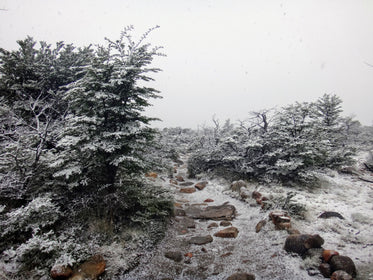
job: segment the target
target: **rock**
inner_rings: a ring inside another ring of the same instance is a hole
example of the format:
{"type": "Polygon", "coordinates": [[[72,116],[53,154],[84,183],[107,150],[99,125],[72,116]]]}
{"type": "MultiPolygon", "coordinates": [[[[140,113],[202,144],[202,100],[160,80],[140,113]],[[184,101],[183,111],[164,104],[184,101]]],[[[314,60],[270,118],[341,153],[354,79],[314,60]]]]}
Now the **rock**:
{"type": "Polygon", "coordinates": [[[344,219],[344,217],[340,214],[336,212],[330,211],[326,211],[324,212],[321,214],[320,214],[319,218],[323,218],[325,219],[333,217],[338,217],[336,218],[344,219]]]}
{"type": "Polygon", "coordinates": [[[177,208],[174,208],[174,215],[177,216],[186,216],[185,210],[177,208]]]}
{"type": "Polygon", "coordinates": [[[188,217],[184,217],[182,218],[181,218],[179,222],[180,222],[181,225],[185,228],[195,228],[196,226],[196,224],[194,220],[188,217]]]}
{"type": "Polygon", "coordinates": [[[281,230],[290,229],[291,227],[291,222],[290,224],[291,219],[287,213],[286,211],[272,211],[274,212],[270,212],[269,216],[271,219],[277,230],[281,230]]]}
{"type": "Polygon", "coordinates": [[[227,227],[227,226],[231,226],[233,224],[231,222],[227,221],[221,221],[220,224],[220,226],[227,227]]]}
{"type": "Polygon", "coordinates": [[[192,258],[193,256],[194,255],[190,252],[186,253],[183,255],[186,257],[192,258]]]}
{"type": "Polygon", "coordinates": [[[290,228],[288,229],[287,230],[288,234],[291,234],[289,235],[294,234],[300,234],[300,231],[296,229],[290,228]]]}
{"type": "Polygon", "coordinates": [[[188,188],[181,188],[180,191],[182,193],[188,193],[188,194],[196,192],[196,189],[194,187],[190,187],[188,188]]]}
{"type": "Polygon", "coordinates": [[[202,181],[204,182],[197,182],[199,183],[195,184],[195,188],[199,189],[197,190],[202,190],[206,187],[208,183],[207,181],[202,181]]]}
{"type": "Polygon", "coordinates": [[[241,198],[244,199],[250,198],[250,194],[249,190],[245,188],[241,188],[240,193],[241,198]]]}
{"type": "Polygon", "coordinates": [[[63,265],[56,265],[54,266],[53,266],[50,272],[50,276],[54,279],[65,279],[69,277],[73,274],[73,271],[71,267],[63,265]]]}
{"type": "Polygon", "coordinates": [[[236,238],[238,234],[239,231],[238,230],[236,227],[231,227],[224,229],[214,234],[214,236],[222,238],[236,238]]]}
{"type": "Polygon", "coordinates": [[[258,205],[262,205],[262,201],[261,198],[256,198],[256,202],[258,205]]]}
{"type": "Polygon", "coordinates": [[[304,255],[308,249],[313,248],[320,248],[324,241],[319,235],[299,234],[295,234],[293,235],[289,235],[286,239],[285,243],[284,248],[287,252],[291,252],[296,253],[300,255],[304,255]]]}
{"type": "Polygon", "coordinates": [[[340,270],[333,272],[333,273],[331,277],[331,280],[353,280],[353,277],[349,274],[346,272],[342,270],[340,270]]]}
{"type": "Polygon", "coordinates": [[[183,186],[190,186],[194,184],[193,182],[182,182],[178,185],[183,186]]]}
{"type": "Polygon", "coordinates": [[[91,280],[97,279],[97,277],[104,273],[106,266],[106,262],[102,256],[100,255],[96,255],[92,257],[87,261],[79,266],[76,272],[74,272],[72,276],[68,279],[73,280],[83,279],[86,280],[91,280]]]}
{"type": "Polygon", "coordinates": [[[172,260],[176,262],[181,262],[183,260],[183,256],[181,252],[175,251],[167,251],[169,252],[165,252],[164,256],[167,258],[172,260]]]}
{"type": "Polygon", "coordinates": [[[175,180],[174,179],[170,179],[169,183],[170,181],[170,184],[178,185],[178,182],[175,180]]]}
{"type": "Polygon", "coordinates": [[[210,235],[206,235],[208,236],[200,236],[192,237],[189,241],[190,244],[201,245],[208,244],[206,243],[211,243],[213,241],[213,237],[210,235]]]}
{"type": "Polygon", "coordinates": [[[158,174],[155,172],[149,172],[145,174],[145,177],[155,178],[154,179],[158,177],[158,174]]]}
{"type": "Polygon", "coordinates": [[[214,222],[212,224],[211,222],[208,226],[208,228],[214,228],[218,227],[218,224],[214,222]]]}
{"type": "Polygon", "coordinates": [[[326,278],[330,278],[331,274],[331,269],[330,264],[326,263],[321,263],[319,267],[319,270],[324,277],[326,278]]]}
{"type": "Polygon", "coordinates": [[[236,192],[240,192],[240,191],[242,187],[247,188],[247,185],[245,181],[241,180],[237,181],[232,182],[231,186],[230,187],[231,190],[236,192]]]}
{"type": "Polygon", "coordinates": [[[356,276],[356,268],[354,263],[351,258],[347,257],[348,256],[334,255],[330,260],[331,271],[333,272],[335,271],[342,270],[354,277],[356,276]]]}
{"type": "Polygon", "coordinates": [[[235,273],[228,277],[227,280],[255,280],[255,276],[252,274],[240,272],[236,273],[235,273]]]}
{"type": "Polygon", "coordinates": [[[185,210],[186,211],[186,215],[192,218],[197,219],[202,219],[223,220],[232,220],[235,216],[235,214],[236,210],[234,206],[226,203],[222,204],[224,205],[216,206],[209,206],[204,209],[199,208],[195,207],[190,207],[185,210]]]}
{"type": "Polygon", "coordinates": [[[184,178],[182,176],[178,175],[174,177],[176,178],[176,180],[180,182],[184,182],[184,178]]]}
{"type": "Polygon", "coordinates": [[[291,228],[291,223],[289,222],[287,223],[280,223],[275,225],[275,229],[278,230],[287,230],[291,228]]]}
{"type": "Polygon", "coordinates": [[[323,260],[327,263],[329,263],[330,260],[333,256],[338,255],[340,254],[337,251],[331,250],[324,250],[322,254],[322,256],[323,260]]]}
{"type": "Polygon", "coordinates": [[[262,194],[257,191],[253,191],[252,194],[252,198],[255,199],[260,199],[262,196],[262,194]]]}
{"type": "Polygon", "coordinates": [[[212,199],[208,199],[210,198],[206,199],[203,201],[206,203],[214,202],[214,200],[212,199]]]}
{"type": "Polygon", "coordinates": [[[266,220],[260,220],[262,221],[258,222],[258,225],[257,223],[255,230],[256,228],[256,233],[260,232],[260,231],[262,228],[263,227],[266,225],[266,220]]]}

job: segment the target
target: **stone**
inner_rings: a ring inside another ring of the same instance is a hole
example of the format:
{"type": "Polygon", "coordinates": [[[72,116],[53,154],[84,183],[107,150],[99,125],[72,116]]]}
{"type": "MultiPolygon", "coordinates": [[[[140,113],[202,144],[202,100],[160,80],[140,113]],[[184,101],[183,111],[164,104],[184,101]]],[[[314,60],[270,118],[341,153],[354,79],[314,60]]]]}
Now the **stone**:
{"type": "Polygon", "coordinates": [[[321,263],[319,266],[319,270],[322,275],[326,278],[330,278],[331,274],[331,269],[330,264],[326,263],[321,263]]]}
{"type": "Polygon", "coordinates": [[[206,187],[208,183],[207,181],[202,181],[204,182],[197,182],[199,183],[195,184],[195,188],[199,189],[197,190],[202,190],[206,187]]]}
{"type": "Polygon", "coordinates": [[[347,256],[336,255],[332,257],[329,262],[331,267],[332,272],[340,270],[342,270],[346,272],[352,276],[352,277],[356,277],[356,268],[354,263],[351,258],[350,258],[347,256]]]}
{"type": "Polygon", "coordinates": [[[186,216],[185,210],[177,208],[174,208],[174,215],[177,216],[186,216]]]}
{"type": "Polygon", "coordinates": [[[291,234],[289,235],[294,234],[300,234],[300,231],[296,229],[290,228],[288,229],[287,230],[288,234],[291,234]]]}
{"type": "Polygon", "coordinates": [[[190,187],[188,188],[181,188],[180,191],[182,193],[188,193],[188,194],[196,192],[196,189],[194,187],[190,187]]]}
{"type": "Polygon", "coordinates": [[[208,226],[208,228],[214,228],[219,227],[217,223],[213,222],[214,223],[210,223],[208,226]]]}
{"type": "Polygon", "coordinates": [[[331,280],[353,280],[353,277],[349,274],[346,272],[342,270],[340,270],[333,272],[333,273],[331,277],[331,280]]]}
{"type": "Polygon", "coordinates": [[[209,198],[207,199],[205,199],[204,202],[207,203],[214,202],[214,200],[209,198]]]}
{"type": "Polygon", "coordinates": [[[100,255],[95,255],[85,262],[78,267],[77,271],[73,273],[73,275],[68,279],[72,280],[85,279],[89,280],[92,279],[92,280],[97,279],[100,275],[104,273],[106,266],[106,262],[102,256],[100,255]]]}
{"type": "Polygon", "coordinates": [[[56,279],[65,279],[69,277],[73,274],[73,271],[71,267],[70,266],[62,265],[56,265],[54,266],[53,266],[50,272],[50,274],[51,278],[56,279]]]}
{"type": "Polygon", "coordinates": [[[176,180],[180,182],[184,182],[184,178],[182,176],[178,175],[174,177],[176,178],[176,180]]]}
{"type": "Polygon", "coordinates": [[[291,222],[290,224],[291,219],[287,213],[286,211],[272,211],[274,212],[270,212],[269,216],[275,226],[275,227],[277,230],[281,230],[290,229],[291,227],[291,222]]]}
{"type": "Polygon", "coordinates": [[[240,192],[240,196],[242,199],[246,199],[250,198],[250,194],[249,190],[245,188],[241,188],[240,192]]]}
{"type": "Polygon", "coordinates": [[[329,262],[333,256],[338,255],[340,254],[336,251],[332,250],[324,250],[322,254],[322,256],[323,260],[327,263],[329,263],[329,262]]]}
{"type": "Polygon", "coordinates": [[[182,182],[178,185],[180,186],[184,186],[182,187],[189,186],[190,186],[194,184],[193,182],[182,182]]]}
{"type": "Polygon", "coordinates": [[[262,228],[266,225],[266,220],[260,220],[262,221],[258,222],[258,225],[257,223],[255,230],[256,228],[256,233],[260,232],[262,228]]]}
{"type": "Polygon", "coordinates": [[[195,228],[196,226],[196,224],[194,220],[188,217],[183,217],[182,219],[181,217],[180,223],[183,227],[188,228],[195,228]]]}
{"type": "Polygon", "coordinates": [[[232,225],[232,223],[228,221],[221,221],[220,224],[220,226],[227,227],[232,225]]]}
{"type": "Polygon", "coordinates": [[[332,211],[326,211],[319,215],[319,218],[323,218],[326,219],[334,217],[341,219],[344,219],[344,217],[340,214],[336,212],[332,211]]]}
{"type": "Polygon", "coordinates": [[[252,274],[241,272],[237,272],[239,273],[235,273],[228,277],[227,280],[255,280],[255,276],[252,274]]]}
{"type": "Polygon", "coordinates": [[[240,191],[242,187],[247,188],[247,186],[246,182],[242,180],[237,180],[239,181],[235,181],[231,183],[230,189],[235,192],[240,192],[240,191]]]}
{"type": "Polygon", "coordinates": [[[262,194],[257,191],[253,191],[252,194],[252,198],[255,199],[260,199],[262,196],[262,194]]]}
{"type": "Polygon", "coordinates": [[[167,251],[169,252],[165,252],[164,256],[167,258],[172,260],[176,262],[181,262],[183,260],[183,256],[181,252],[175,251],[167,251]]]}
{"type": "Polygon", "coordinates": [[[171,178],[169,182],[171,183],[169,184],[178,185],[178,182],[176,180],[172,179],[171,178]]]}
{"type": "Polygon", "coordinates": [[[184,254],[185,257],[192,258],[193,256],[194,255],[190,252],[184,254]]]}
{"type": "Polygon", "coordinates": [[[275,225],[275,229],[278,230],[287,230],[291,228],[291,223],[289,222],[287,223],[279,223],[275,225]]]}
{"type": "Polygon", "coordinates": [[[222,220],[232,220],[235,216],[236,210],[234,206],[227,203],[222,204],[224,205],[214,206],[209,206],[203,209],[196,207],[193,206],[186,209],[185,208],[186,214],[186,215],[194,219],[201,219],[222,220]]]}
{"type": "Polygon", "coordinates": [[[190,244],[201,245],[208,244],[206,243],[211,243],[213,241],[213,237],[210,235],[206,235],[208,236],[198,236],[192,237],[189,241],[190,244]]]}
{"type": "Polygon", "coordinates": [[[238,234],[239,231],[238,230],[236,227],[231,227],[224,229],[214,234],[214,236],[222,238],[236,238],[238,234]]]}
{"type": "Polygon", "coordinates": [[[284,248],[287,252],[296,253],[302,256],[306,253],[308,249],[313,248],[320,248],[324,241],[319,235],[299,234],[292,234],[294,235],[290,235],[286,238],[284,248]]]}
{"type": "Polygon", "coordinates": [[[154,179],[158,177],[158,174],[155,172],[149,172],[145,174],[145,177],[155,178],[154,179]]]}

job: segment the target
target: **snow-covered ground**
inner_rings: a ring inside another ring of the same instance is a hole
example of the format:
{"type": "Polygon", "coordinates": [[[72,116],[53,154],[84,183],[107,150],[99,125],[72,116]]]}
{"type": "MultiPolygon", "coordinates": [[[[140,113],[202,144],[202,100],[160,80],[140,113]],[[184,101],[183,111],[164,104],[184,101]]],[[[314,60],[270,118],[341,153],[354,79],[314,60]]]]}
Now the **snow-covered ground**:
{"type": "MultiPolygon", "coordinates": [[[[177,186],[169,185],[175,195],[175,201],[181,203],[184,208],[194,204],[198,204],[204,207],[203,201],[208,198],[215,200],[210,205],[219,205],[228,202],[236,207],[237,215],[231,225],[239,229],[239,235],[233,239],[225,239],[214,237],[213,242],[202,246],[192,245],[187,242],[193,236],[213,234],[223,227],[208,229],[209,221],[196,221],[196,227],[185,234],[179,234],[176,229],[177,221],[170,227],[158,248],[144,257],[139,266],[122,279],[224,279],[236,272],[245,272],[254,274],[257,279],[276,279],[280,280],[305,279],[326,279],[320,275],[312,276],[308,275],[306,263],[299,257],[290,255],[282,249],[288,232],[275,230],[272,223],[268,222],[259,233],[255,233],[255,227],[258,222],[268,218],[269,211],[263,211],[251,198],[243,200],[229,190],[230,183],[220,178],[210,179],[209,183],[204,190],[189,194],[180,193],[177,186]],[[186,253],[192,253],[193,257],[180,263],[175,262],[164,257],[164,253],[171,250],[186,253]]],[[[356,175],[341,174],[334,171],[327,171],[321,175],[323,183],[321,187],[307,188],[298,188],[272,185],[268,186],[260,186],[260,191],[272,195],[286,195],[288,191],[297,192],[292,200],[306,207],[305,219],[299,220],[292,218],[292,226],[302,233],[319,234],[325,241],[323,248],[335,250],[342,255],[348,256],[355,262],[358,272],[358,279],[373,279],[373,184],[360,180],[356,175]],[[334,218],[322,219],[317,217],[324,211],[334,211],[340,213],[345,219],[334,218]]],[[[179,167],[179,174],[186,177],[186,165],[179,167]]],[[[258,185],[248,185],[249,192],[257,189],[258,185]]],[[[361,168],[361,162],[358,162],[357,168],[361,168]]]]}

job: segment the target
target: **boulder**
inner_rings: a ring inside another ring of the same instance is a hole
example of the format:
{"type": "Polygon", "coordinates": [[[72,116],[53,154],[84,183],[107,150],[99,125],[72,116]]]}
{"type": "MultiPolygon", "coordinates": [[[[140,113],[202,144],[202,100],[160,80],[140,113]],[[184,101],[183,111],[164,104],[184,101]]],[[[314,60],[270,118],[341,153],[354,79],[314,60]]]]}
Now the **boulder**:
{"type": "Polygon", "coordinates": [[[62,265],[56,265],[54,266],[53,266],[50,272],[50,274],[51,278],[56,279],[65,279],[69,277],[73,274],[73,271],[71,267],[70,266],[62,265]]]}
{"type": "Polygon", "coordinates": [[[235,273],[228,277],[227,280],[255,280],[255,276],[252,274],[241,272],[237,272],[239,273],[235,273]]]}
{"type": "Polygon", "coordinates": [[[326,219],[334,217],[341,219],[344,219],[344,217],[340,214],[336,212],[332,211],[326,211],[319,215],[319,218],[323,218],[326,219]]]}
{"type": "Polygon", "coordinates": [[[332,257],[329,262],[331,267],[331,271],[334,272],[340,270],[342,270],[346,272],[351,275],[351,276],[356,277],[356,268],[354,263],[351,258],[350,258],[347,256],[336,255],[332,257]]]}
{"type": "Polygon", "coordinates": [[[196,192],[196,189],[193,187],[187,187],[185,188],[181,188],[180,191],[182,193],[188,193],[188,194],[196,192]]]}
{"type": "Polygon", "coordinates": [[[247,188],[247,184],[246,182],[242,180],[240,180],[232,182],[230,188],[231,190],[236,192],[240,192],[240,191],[242,187],[247,188]]]}
{"type": "Polygon", "coordinates": [[[346,272],[342,270],[340,270],[333,272],[333,273],[331,277],[331,280],[353,280],[353,277],[349,274],[346,272]]]}
{"type": "Polygon", "coordinates": [[[238,230],[236,227],[231,227],[224,229],[214,234],[214,236],[222,238],[236,238],[238,234],[239,231],[238,230]]]}
{"type": "Polygon", "coordinates": [[[201,245],[208,244],[206,243],[210,243],[214,240],[213,239],[211,235],[206,235],[208,236],[198,236],[192,237],[189,241],[190,244],[201,245]]]}
{"type": "Polygon", "coordinates": [[[172,260],[176,262],[181,262],[183,260],[183,256],[181,252],[175,251],[167,251],[169,252],[165,252],[164,256],[167,258],[172,260]]]}
{"type": "Polygon", "coordinates": [[[227,203],[222,204],[224,205],[216,206],[209,206],[203,209],[202,209],[198,207],[192,206],[186,209],[186,215],[192,218],[197,219],[202,219],[223,220],[232,220],[235,216],[236,210],[234,206],[227,203]]]}
{"type": "Polygon", "coordinates": [[[285,242],[284,249],[288,252],[296,253],[302,256],[306,253],[308,249],[313,248],[320,248],[324,241],[319,235],[299,234],[293,234],[295,235],[290,235],[286,238],[285,242]]]}
{"type": "Polygon", "coordinates": [[[197,190],[202,190],[206,187],[208,183],[207,181],[202,181],[204,182],[197,182],[199,183],[195,184],[195,188],[199,189],[197,190]]]}

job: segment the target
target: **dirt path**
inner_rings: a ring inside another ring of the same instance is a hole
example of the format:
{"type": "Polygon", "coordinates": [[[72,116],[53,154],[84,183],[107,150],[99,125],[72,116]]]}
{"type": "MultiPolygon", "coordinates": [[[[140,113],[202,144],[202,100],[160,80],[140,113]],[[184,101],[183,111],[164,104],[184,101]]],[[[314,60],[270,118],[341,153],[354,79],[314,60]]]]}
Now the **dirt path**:
{"type": "MultiPolygon", "coordinates": [[[[299,258],[289,256],[283,249],[284,242],[288,234],[284,231],[276,231],[270,223],[258,233],[255,232],[255,226],[259,221],[268,217],[268,213],[261,212],[259,207],[243,202],[232,197],[225,192],[229,186],[213,179],[204,189],[191,193],[181,193],[181,185],[168,184],[175,196],[177,214],[168,230],[164,239],[155,250],[143,258],[139,266],[124,277],[123,280],[136,279],[226,279],[231,275],[238,272],[254,274],[257,279],[324,279],[317,276],[312,277],[304,270],[299,267],[301,263],[299,258]],[[191,219],[184,216],[192,208],[203,209],[209,206],[217,206],[224,204],[235,206],[236,214],[230,225],[222,226],[220,220],[191,219]],[[214,236],[215,233],[232,226],[238,229],[238,235],[234,238],[223,238],[214,236]],[[190,243],[193,238],[211,236],[213,241],[200,245],[190,243]],[[208,227],[215,222],[219,227],[208,227]],[[203,202],[207,199],[212,200],[211,202],[203,202]]],[[[187,166],[184,164],[178,168],[178,175],[184,178],[192,187],[199,181],[186,179],[187,166]]]]}

